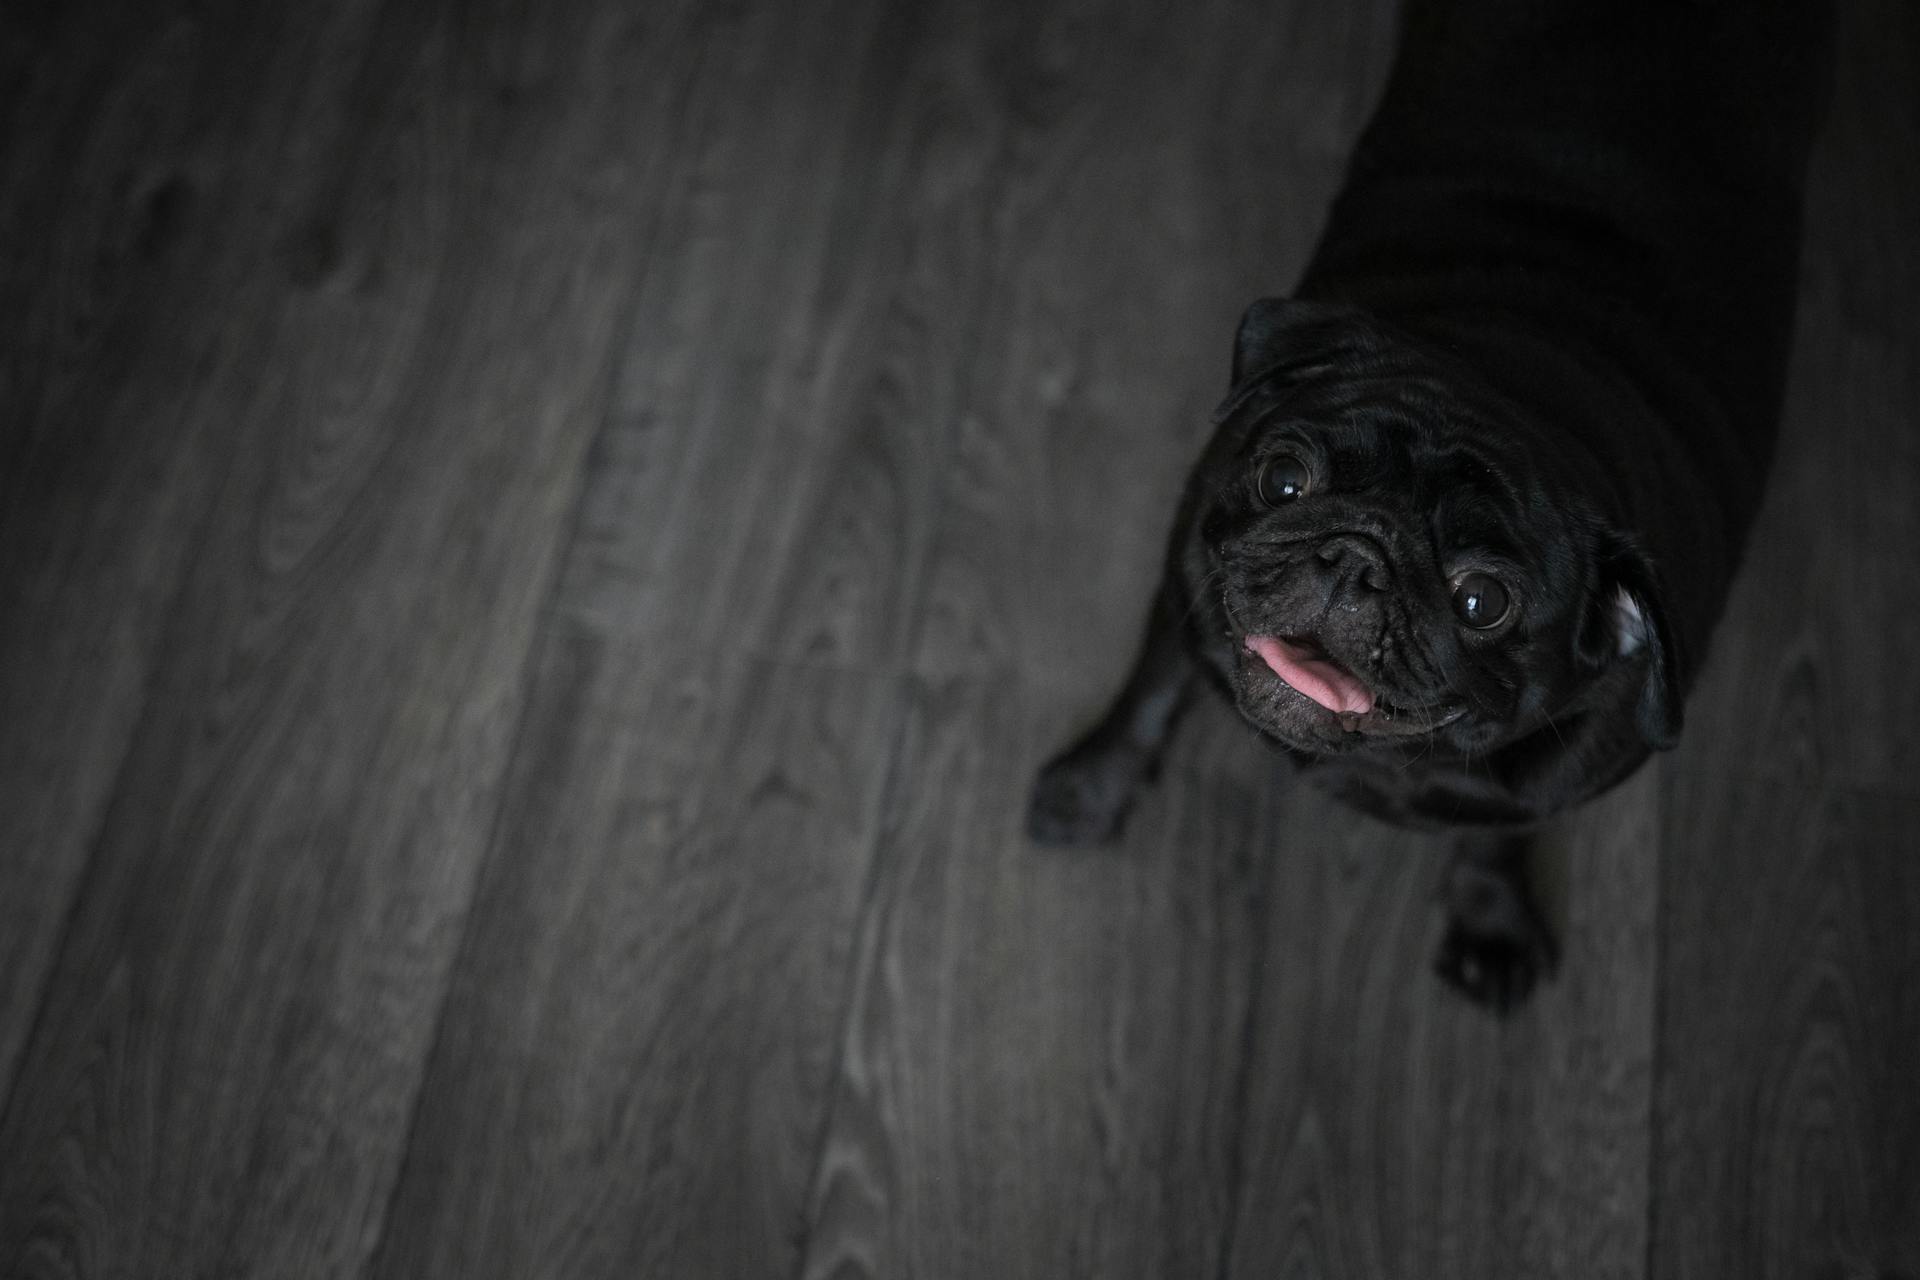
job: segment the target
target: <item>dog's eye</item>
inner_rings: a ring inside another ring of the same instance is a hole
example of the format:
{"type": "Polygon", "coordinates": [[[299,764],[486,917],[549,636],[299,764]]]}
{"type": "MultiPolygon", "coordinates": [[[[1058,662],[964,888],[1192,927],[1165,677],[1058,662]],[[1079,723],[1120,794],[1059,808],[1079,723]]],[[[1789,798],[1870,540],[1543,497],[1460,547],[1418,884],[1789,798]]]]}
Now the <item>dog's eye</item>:
{"type": "Polygon", "coordinates": [[[1479,572],[1470,572],[1455,580],[1453,599],[1453,609],[1461,622],[1475,629],[1490,629],[1504,619],[1510,609],[1510,595],[1502,583],[1491,575],[1479,572]]]}
{"type": "Polygon", "coordinates": [[[1311,479],[1310,472],[1304,463],[1291,455],[1282,455],[1272,459],[1263,466],[1258,476],[1257,487],[1261,500],[1269,506],[1277,507],[1304,497],[1309,488],[1311,479]]]}

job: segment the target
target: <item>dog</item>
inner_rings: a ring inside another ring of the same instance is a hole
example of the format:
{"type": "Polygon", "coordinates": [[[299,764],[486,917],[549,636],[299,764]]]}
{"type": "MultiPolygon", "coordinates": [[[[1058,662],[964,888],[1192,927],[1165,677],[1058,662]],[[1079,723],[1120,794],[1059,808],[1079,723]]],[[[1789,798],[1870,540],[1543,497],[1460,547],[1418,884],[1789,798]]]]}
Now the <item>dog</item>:
{"type": "Polygon", "coordinates": [[[1832,18],[1827,0],[1410,0],[1385,95],[1357,145],[1319,243],[1292,296],[1253,302],[1237,328],[1228,394],[1185,489],[1137,663],[1098,725],[1042,769],[1026,816],[1032,837],[1054,845],[1110,842],[1157,766],[1194,685],[1208,680],[1313,782],[1383,820],[1454,833],[1441,896],[1449,918],[1436,969],[1466,996],[1505,1012],[1556,966],[1556,944],[1526,888],[1525,851],[1543,821],[1614,786],[1680,735],[1684,708],[1760,501],[1777,430],[1793,321],[1807,157],[1826,99],[1832,18]]]}

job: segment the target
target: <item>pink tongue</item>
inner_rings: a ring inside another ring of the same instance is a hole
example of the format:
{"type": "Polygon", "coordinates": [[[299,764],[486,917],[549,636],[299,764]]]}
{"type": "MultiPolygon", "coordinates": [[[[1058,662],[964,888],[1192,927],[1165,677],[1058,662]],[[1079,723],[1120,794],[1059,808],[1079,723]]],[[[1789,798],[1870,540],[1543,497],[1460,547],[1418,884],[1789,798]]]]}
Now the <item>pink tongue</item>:
{"type": "Polygon", "coordinates": [[[1251,635],[1245,638],[1245,647],[1260,657],[1283,682],[1320,705],[1337,713],[1350,712],[1364,714],[1373,707],[1372,694],[1359,680],[1311,648],[1271,636],[1251,635]]]}

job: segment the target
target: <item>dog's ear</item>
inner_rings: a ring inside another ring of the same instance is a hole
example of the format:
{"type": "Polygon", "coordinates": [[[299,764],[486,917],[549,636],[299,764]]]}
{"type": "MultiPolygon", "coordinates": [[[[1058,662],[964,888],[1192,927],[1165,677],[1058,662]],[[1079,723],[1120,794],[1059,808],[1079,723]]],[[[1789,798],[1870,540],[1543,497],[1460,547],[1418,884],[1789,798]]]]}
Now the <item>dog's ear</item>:
{"type": "Polygon", "coordinates": [[[1344,347],[1358,337],[1355,331],[1363,313],[1351,306],[1283,298],[1266,298],[1253,302],[1242,314],[1236,337],[1232,373],[1233,387],[1284,369],[1308,369],[1322,365],[1333,352],[1328,347],[1344,347]]]}
{"type": "Polygon", "coordinates": [[[1242,315],[1235,341],[1229,395],[1215,417],[1222,422],[1259,390],[1279,379],[1296,380],[1327,370],[1365,345],[1366,329],[1361,312],[1354,307],[1283,298],[1265,298],[1251,304],[1242,315]]]}
{"type": "Polygon", "coordinates": [[[1598,670],[1622,664],[1639,674],[1634,720],[1641,738],[1654,750],[1672,749],[1682,729],[1684,705],[1679,655],[1666,616],[1663,590],[1651,562],[1630,540],[1611,534],[1602,544],[1596,590],[1581,637],[1582,658],[1598,670]]]}
{"type": "Polygon", "coordinates": [[[1236,335],[1231,374],[1231,386],[1237,388],[1254,375],[1282,363],[1288,353],[1288,337],[1316,316],[1320,309],[1313,304],[1281,298],[1263,298],[1252,303],[1242,314],[1236,335]]]}

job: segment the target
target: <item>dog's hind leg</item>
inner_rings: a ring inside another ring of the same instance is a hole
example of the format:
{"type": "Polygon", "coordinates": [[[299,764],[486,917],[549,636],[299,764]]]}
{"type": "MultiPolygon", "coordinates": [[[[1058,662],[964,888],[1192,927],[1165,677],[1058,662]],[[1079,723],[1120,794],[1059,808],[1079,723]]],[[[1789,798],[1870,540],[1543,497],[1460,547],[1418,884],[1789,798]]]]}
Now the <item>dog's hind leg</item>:
{"type": "Polygon", "coordinates": [[[1099,723],[1040,770],[1026,815],[1028,832],[1037,842],[1060,845],[1108,843],[1117,838],[1139,789],[1155,776],[1162,756],[1194,683],[1197,669],[1184,641],[1183,610],[1171,588],[1163,585],[1152,606],[1141,651],[1121,691],[1099,723]]]}
{"type": "Polygon", "coordinates": [[[1526,866],[1533,839],[1527,835],[1476,832],[1459,837],[1443,876],[1440,894],[1448,920],[1435,967],[1440,977],[1470,999],[1504,1014],[1518,1007],[1528,996],[1539,979],[1555,971],[1558,948],[1529,888],[1526,866]]]}

